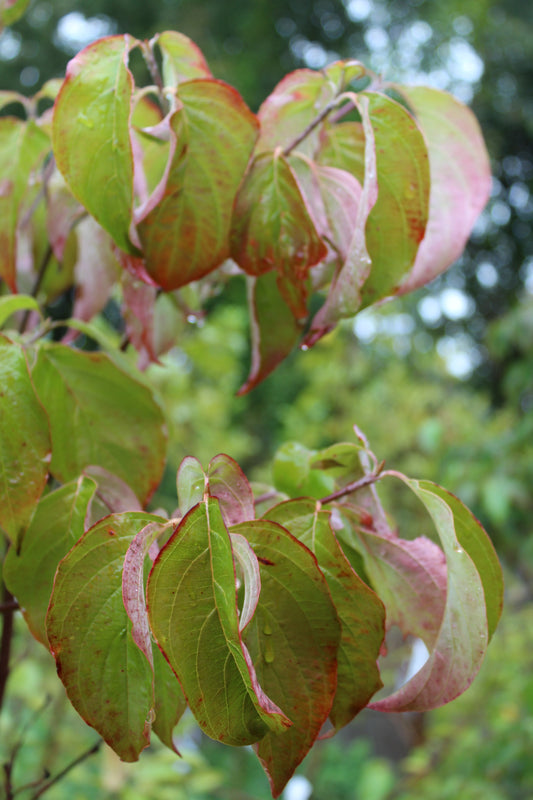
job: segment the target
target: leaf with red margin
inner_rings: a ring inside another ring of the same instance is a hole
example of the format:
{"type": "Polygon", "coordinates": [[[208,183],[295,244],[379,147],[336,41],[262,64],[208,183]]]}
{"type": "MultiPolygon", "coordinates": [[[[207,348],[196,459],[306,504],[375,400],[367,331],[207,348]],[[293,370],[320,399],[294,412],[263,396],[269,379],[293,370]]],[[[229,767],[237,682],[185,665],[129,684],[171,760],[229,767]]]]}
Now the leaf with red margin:
{"type": "Polygon", "coordinates": [[[0,278],[6,282],[12,292],[16,292],[16,276],[17,246],[16,235],[20,206],[28,190],[28,185],[32,172],[40,166],[46,153],[50,150],[50,141],[47,135],[32,121],[25,122],[11,117],[0,118],[0,278]]]}
{"type": "Polygon", "coordinates": [[[270,272],[257,278],[247,277],[247,289],[250,318],[252,354],[250,372],[246,381],[238,392],[238,396],[247,393],[264,379],[288,356],[300,339],[302,329],[292,313],[280,291],[275,272],[270,272]]]}
{"type": "Polygon", "coordinates": [[[189,512],[192,508],[203,500],[207,487],[207,477],[203,468],[199,460],[192,456],[187,456],[181,462],[177,472],[177,492],[179,511],[182,516],[189,512]]]}
{"type": "Polygon", "coordinates": [[[284,709],[294,725],[280,735],[271,730],[254,747],[269,777],[274,798],[279,795],[296,768],[312,746],[329,714],[333,703],[337,682],[337,655],[341,633],[339,621],[324,577],[313,554],[284,528],[268,520],[258,520],[231,527],[231,533],[239,533],[249,541],[259,561],[261,580],[261,595],[253,618],[244,632],[244,640],[253,660],[259,681],[270,697],[284,709]]]}
{"type": "Polygon", "coordinates": [[[396,86],[413,110],[417,123],[424,135],[428,149],[431,183],[429,219],[426,234],[422,242],[412,271],[402,283],[398,293],[405,294],[429,282],[445,270],[460,256],[472,231],[475,222],[488,201],[491,183],[490,163],[483,138],[477,121],[471,110],[450,95],[432,88],[396,86]]]}
{"type": "Polygon", "coordinates": [[[65,482],[77,477],[88,465],[98,465],[117,475],[129,485],[141,502],[145,504],[159,483],[164,467],[166,451],[166,430],[163,413],[149,389],[114,364],[108,356],[101,352],[84,352],[59,345],[41,347],[32,374],[37,393],[49,416],[52,442],[52,458],[50,469],[54,476],[65,482]]]}
{"type": "MultiPolygon", "coordinates": [[[[290,145],[334,98],[336,93],[336,88],[331,81],[326,78],[323,73],[308,69],[300,69],[289,74],[280,82],[262,104],[258,112],[258,116],[261,126],[261,134],[255,151],[259,154],[279,147],[284,148],[290,145]]],[[[317,148],[319,139],[319,128],[298,144],[298,150],[312,156],[317,148]]]]}
{"type": "Polygon", "coordinates": [[[233,203],[256,140],[258,124],[255,117],[235,90],[220,81],[199,79],[181,84],[179,88],[179,102],[184,105],[169,117],[169,134],[174,142],[165,176],[146,205],[136,212],[137,228],[144,252],[147,273],[165,290],[173,290],[204,276],[220,265],[228,256],[228,243],[233,203]]]}
{"type": "Polygon", "coordinates": [[[191,39],[181,33],[174,31],[166,31],[155,36],[151,41],[160,48],[162,56],[162,74],[165,87],[176,87],[180,82],[198,78],[211,78],[211,72],[200,49],[191,39]]]}
{"type": "Polygon", "coordinates": [[[233,745],[250,744],[262,738],[271,728],[281,733],[290,723],[283,712],[265,695],[257,681],[252,663],[240,637],[234,565],[230,539],[216,499],[206,498],[186,515],[155,561],[148,580],[147,603],[151,627],[156,640],[179,680],[190,707],[203,731],[214,739],[233,745]]]}
{"type": "Polygon", "coordinates": [[[274,269],[277,273],[280,291],[295,317],[302,318],[307,315],[307,290],[306,281],[309,269],[327,256],[327,248],[318,233],[296,179],[286,159],[279,150],[262,154],[255,159],[237,195],[230,239],[231,256],[248,275],[260,276],[274,269]]]}
{"type": "Polygon", "coordinates": [[[253,617],[260,597],[261,585],[259,563],[253,550],[246,539],[238,533],[230,533],[230,538],[236,567],[239,567],[238,576],[238,580],[242,579],[244,586],[244,595],[239,618],[239,631],[242,632],[247,626],[253,617]]]}
{"type": "Polygon", "coordinates": [[[48,645],[45,629],[45,617],[52,591],[54,578],[59,562],[83,535],[85,529],[84,524],[88,506],[96,488],[94,481],[84,476],[44,496],[38,504],[18,552],[15,547],[10,547],[4,563],[3,575],[6,585],[19,602],[31,633],[46,646],[48,645]]]}
{"type": "Polygon", "coordinates": [[[2,0],[2,3],[0,7],[0,32],[4,26],[11,25],[19,19],[25,12],[29,4],[29,0],[2,0]]]}
{"type": "Polygon", "coordinates": [[[458,499],[440,487],[427,481],[410,480],[398,473],[392,473],[412,490],[429,512],[443,548],[446,564],[441,553],[432,555],[437,546],[424,539],[399,545],[413,557],[410,565],[403,559],[405,574],[414,590],[410,598],[404,593],[405,605],[399,604],[404,631],[418,634],[430,651],[429,658],[421,669],[406,683],[391,695],[369,705],[381,711],[424,711],[449,702],[467,689],[478,671],[501,612],[503,592],[501,569],[491,543],[483,528],[458,499]],[[445,569],[448,583],[442,587],[445,569]]]}
{"type": "Polygon", "coordinates": [[[103,38],[87,46],[69,62],[64,83],[55,103],[53,122],[53,149],[57,165],[74,195],[109,234],[121,249],[129,253],[137,252],[129,236],[133,205],[133,158],[130,131],[131,100],[133,89],[133,78],[127,66],[129,52],[139,43],[127,34],[103,38]]]}
{"type": "Polygon", "coordinates": [[[124,560],[122,579],[122,592],[124,607],[132,624],[131,634],[135,642],[146,657],[154,672],[154,706],[155,716],[152,727],[163,743],[178,753],[172,738],[172,732],[186,708],[186,702],[177,679],[158,648],[152,649],[151,634],[147,613],[144,588],[145,584],[145,562],[151,547],[170,527],[174,527],[175,523],[151,522],[132,539],[124,560]]]}
{"type": "Polygon", "coordinates": [[[208,489],[210,496],[218,499],[225,524],[229,526],[255,518],[255,510],[252,490],[246,477],[238,464],[230,457],[224,454],[219,454],[210,461],[207,471],[208,489]]]}
{"type": "Polygon", "coordinates": [[[362,117],[365,140],[365,167],[363,188],[358,206],[357,218],[347,258],[332,282],[326,301],[313,319],[310,331],[304,343],[310,346],[335,326],[338,321],[344,317],[354,315],[361,305],[361,296],[362,288],[370,273],[371,263],[367,248],[365,233],[368,217],[378,198],[378,192],[376,158],[376,147],[370,113],[368,96],[353,94],[352,99],[362,117]]]}
{"type": "Polygon", "coordinates": [[[165,524],[166,520],[151,514],[129,512],[108,516],[91,528],[60,563],[57,572],[47,618],[46,628],[51,650],[56,659],[58,672],[72,704],[85,721],[99,732],[102,737],[124,761],[136,761],[141,750],[149,744],[153,698],[153,676],[150,664],[132,638],[131,623],[124,607],[121,588],[124,559],[132,538],[151,521],[165,524]]]}
{"type": "Polygon", "coordinates": [[[47,416],[37,396],[31,379],[24,351],[19,345],[0,335],[0,526],[14,546],[18,546],[33,514],[36,505],[46,484],[51,454],[50,433],[47,416]]]}
{"type": "Polygon", "coordinates": [[[342,633],[338,654],[337,690],[329,717],[333,725],[337,730],[350,722],[368,703],[373,694],[382,687],[377,661],[384,636],[385,610],[380,598],[363,582],[352,568],[341,548],[330,525],[330,512],[320,510],[320,505],[310,499],[304,498],[283,503],[268,511],[266,517],[284,527],[313,552],[326,579],[342,628],[342,633]]]}

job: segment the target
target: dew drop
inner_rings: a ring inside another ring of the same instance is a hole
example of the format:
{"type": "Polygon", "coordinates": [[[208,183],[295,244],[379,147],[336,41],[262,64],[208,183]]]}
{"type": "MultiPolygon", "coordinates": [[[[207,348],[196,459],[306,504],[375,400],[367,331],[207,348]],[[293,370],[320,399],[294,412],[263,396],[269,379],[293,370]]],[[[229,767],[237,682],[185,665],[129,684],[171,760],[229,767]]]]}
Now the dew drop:
{"type": "Polygon", "coordinates": [[[305,352],[309,350],[309,346],[305,344],[303,344],[300,349],[301,349],[301,351],[305,352]]]}
{"type": "Polygon", "coordinates": [[[274,660],[274,651],[271,643],[270,640],[267,640],[264,652],[264,660],[265,662],[271,664],[274,660]]]}
{"type": "Polygon", "coordinates": [[[263,633],[268,636],[272,634],[272,630],[271,626],[267,623],[266,622],[263,628],[263,633]]]}

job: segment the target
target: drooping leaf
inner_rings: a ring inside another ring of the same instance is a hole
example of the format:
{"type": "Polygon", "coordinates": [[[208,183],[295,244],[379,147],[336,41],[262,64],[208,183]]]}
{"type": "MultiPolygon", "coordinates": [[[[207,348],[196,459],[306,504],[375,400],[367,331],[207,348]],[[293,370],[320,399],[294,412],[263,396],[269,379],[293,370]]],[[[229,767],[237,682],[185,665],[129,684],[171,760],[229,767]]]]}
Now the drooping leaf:
{"type": "Polygon", "coordinates": [[[166,31],[154,37],[153,42],[157,44],[161,51],[162,57],[162,74],[165,87],[176,87],[180,82],[200,78],[211,78],[211,73],[202,53],[196,44],[183,34],[175,31],[166,31]]]}
{"type": "Polygon", "coordinates": [[[37,507],[18,552],[15,547],[11,547],[5,559],[3,576],[6,584],[21,606],[26,621],[33,635],[44,644],[48,645],[45,628],[45,618],[52,590],[54,578],[59,562],[84,533],[84,524],[88,506],[96,487],[94,481],[86,477],[81,477],[42,497],[37,507]]]}
{"type": "Polygon", "coordinates": [[[4,280],[14,293],[17,289],[16,273],[17,253],[16,233],[21,204],[28,191],[28,185],[31,174],[41,166],[44,157],[50,148],[49,137],[32,121],[24,122],[13,117],[2,117],[0,121],[0,278],[4,280]]]}
{"type": "Polygon", "coordinates": [[[299,499],[280,504],[266,513],[267,518],[283,526],[313,552],[326,579],[342,628],[342,633],[338,653],[337,689],[330,716],[333,726],[338,729],[349,723],[353,717],[367,705],[372,695],[382,686],[377,665],[377,661],[384,634],[385,614],[383,604],[376,594],[359,578],[346,558],[330,526],[330,512],[320,510],[319,504],[309,499],[299,499]]]}
{"type": "MultiPolygon", "coordinates": [[[[427,481],[414,481],[398,475],[423,503],[432,518],[446,557],[447,583],[445,605],[438,632],[426,663],[410,680],[390,696],[371,704],[371,707],[386,711],[414,710],[423,711],[449,702],[468,688],[478,671],[486,651],[489,639],[497,623],[501,610],[503,585],[501,571],[491,543],[482,527],[458,500],[439,487],[427,481]]],[[[407,621],[410,626],[418,625],[425,610],[418,607],[412,610],[413,619],[407,621]]],[[[422,578],[422,569],[416,564],[411,581],[416,584],[422,578]]]]}
{"type": "Polygon", "coordinates": [[[131,624],[122,601],[122,571],[125,556],[132,538],[144,527],[152,522],[166,522],[151,514],[132,512],[108,516],[91,528],[59,564],[46,622],[46,630],[51,650],[55,657],[59,676],[64,684],[71,703],[86,722],[93,727],[124,761],[135,761],[149,742],[153,702],[153,674],[149,662],[134,641],[131,632],[131,624]]]}
{"type": "Polygon", "coordinates": [[[166,431],[162,412],[148,388],[117,367],[105,353],[75,351],[60,344],[40,349],[33,373],[37,393],[49,415],[52,441],[51,472],[61,481],[68,481],[78,476],[88,465],[97,465],[122,478],[131,488],[143,505],[159,483],[164,465],[166,445],[166,431]]]}
{"type": "Polygon", "coordinates": [[[0,334],[0,526],[15,547],[19,545],[47,480],[51,451],[49,427],[47,416],[36,395],[23,349],[0,334]]]}
{"type": "Polygon", "coordinates": [[[130,239],[133,199],[133,159],[129,128],[133,79],[127,65],[129,52],[138,42],[127,35],[105,37],[89,45],[69,62],[64,83],[55,103],[53,123],[53,149],[57,165],[74,195],[111,236],[118,246],[128,253],[135,253],[136,249],[130,239]]]}
{"type": "Polygon", "coordinates": [[[151,628],[160,647],[179,679],[189,705],[202,729],[211,737],[232,745],[250,744],[262,738],[270,728],[280,732],[290,724],[284,714],[263,692],[255,676],[254,668],[240,637],[236,595],[235,574],[230,540],[216,499],[208,498],[192,509],[182,521],[155,561],[148,580],[147,599],[151,628]]]}
{"type": "Polygon", "coordinates": [[[20,310],[31,310],[40,313],[40,307],[34,297],[27,295],[19,295],[7,295],[0,297],[0,328],[8,320],[11,315],[20,310]]]}
{"type": "Polygon", "coordinates": [[[327,256],[327,248],[318,233],[293,173],[285,157],[278,151],[262,153],[255,159],[238,193],[234,211],[231,235],[231,256],[248,275],[258,276],[276,270],[280,292],[296,318],[306,317],[307,311],[306,303],[307,295],[306,279],[309,269],[327,256]]]}
{"type": "Polygon", "coordinates": [[[141,368],[145,367],[148,363],[157,361],[157,355],[155,351],[154,330],[154,313],[157,294],[157,289],[125,271],[122,275],[121,283],[123,292],[123,314],[125,321],[127,334],[132,344],[141,355],[141,368]]]}
{"type": "Polygon", "coordinates": [[[490,165],[486,149],[478,123],[471,110],[447,93],[427,87],[402,87],[397,87],[414,112],[417,123],[424,135],[428,149],[431,183],[429,219],[426,234],[421,244],[413,269],[401,285],[399,294],[409,292],[429,282],[451,265],[461,254],[476,220],[486,204],[490,193],[491,179],[490,165]]]}
{"type": "Polygon", "coordinates": [[[253,618],[244,631],[244,640],[250,652],[260,682],[266,692],[284,711],[293,723],[292,727],[280,735],[273,731],[266,734],[254,747],[269,777],[273,794],[276,798],[316,739],[331,710],[336,688],[337,654],[341,634],[339,621],[325,580],[312,553],[280,525],[266,520],[258,520],[234,526],[230,532],[243,535],[252,546],[260,564],[261,595],[253,618]]]}
{"type": "MultiPolygon", "coordinates": [[[[256,150],[258,154],[278,147],[285,148],[291,145],[335,97],[337,88],[323,73],[308,69],[300,69],[289,74],[280,82],[262,104],[258,112],[258,116],[261,126],[261,133],[256,150]]],[[[318,127],[297,146],[300,151],[312,157],[317,147],[319,138],[318,127]]]]}
{"type": "Polygon", "coordinates": [[[250,318],[252,351],[250,372],[246,381],[239,390],[238,395],[247,393],[271,373],[281,361],[288,356],[300,339],[302,329],[281,293],[277,281],[276,273],[272,271],[255,278],[247,277],[248,299],[250,318]]]}
{"type": "Polygon", "coordinates": [[[234,89],[219,81],[198,79],[180,84],[178,96],[181,107],[168,118],[169,135],[174,141],[167,173],[149,202],[136,213],[137,228],[144,252],[147,272],[165,291],[176,289],[202,277],[220,265],[228,256],[228,241],[233,203],[257,137],[257,120],[234,89]]]}

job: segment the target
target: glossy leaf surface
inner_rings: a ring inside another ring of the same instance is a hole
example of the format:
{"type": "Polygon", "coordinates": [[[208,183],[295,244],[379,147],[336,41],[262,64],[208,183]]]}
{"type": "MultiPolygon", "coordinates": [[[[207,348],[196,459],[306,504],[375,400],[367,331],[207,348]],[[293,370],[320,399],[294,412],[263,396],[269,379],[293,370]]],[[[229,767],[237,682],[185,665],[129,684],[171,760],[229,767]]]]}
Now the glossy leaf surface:
{"type": "Polygon", "coordinates": [[[101,466],[123,479],[132,489],[143,505],[159,483],[165,459],[166,437],[162,412],[148,389],[120,369],[104,353],[86,353],[58,345],[40,350],[33,373],[38,394],[50,418],[52,442],[52,456],[51,471],[60,481],[68,481],[78,476],[89,465],[101,466]]]}
{"type": "Polygon", "coordinates": [[[153,515],[133,512],[108,516],[88,531],[59,566],[47,618],[47,634],[51,649],[56,659],[59,676],[63,682],[70,700],[78,712],[125,761],[135,761],[149,742],[151,713],[153,706],[153,675],[149,662],[135,643],[131,634],[131,624],[122,601],[122,571],[124,559],[132,538],[149,522],[166,522],[153,515]]]}
{"type": "Polygon", "coordinates": [[[188,513],[156,560],[148,579],[147,598],[151,628],[159,645],[180,681],[189,705],[204,732],[222,742],[235,745],[250,744],[260,739],[272,728],[279,732],[285,729],[290,723],[282,712],[263,692],[257,681],[252,664],[240,638],[236,596],[235,573],[230,540],[217,501],[208,497],[188,513]]]}
{"type": "Polygon", "coordinates": [[[281,734],[271,731],[259,741],[255,749],[269,777],[274,797],[278,796],[294,771],[313,744],[331,710],[337,685],[337,653],[341,634],[339,621],[325,580],[312,553],[280,525],[268,520],[260,520],[235,526],[230,531],[242,535],[249,541],[259,561],[261,578],[261,596],[253,618],[244,631],[244,639],[254,663],[259,681],[268,695],[281,707],[293,723],[292,727],[281,734]]]}
{"type": "Polygon", "coordinates": [[[47,416],[36,395],[23,349],[0,334],[0,526],[14,545],[18,545],[29,522],[47,480],[50,458],[50,436],[47,416]]]}

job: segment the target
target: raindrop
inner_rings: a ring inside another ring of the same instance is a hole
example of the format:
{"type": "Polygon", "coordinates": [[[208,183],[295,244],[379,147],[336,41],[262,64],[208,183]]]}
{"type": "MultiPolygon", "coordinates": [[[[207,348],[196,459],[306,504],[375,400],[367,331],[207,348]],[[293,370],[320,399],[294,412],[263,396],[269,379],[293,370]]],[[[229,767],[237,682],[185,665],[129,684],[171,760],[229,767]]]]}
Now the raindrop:
{"type": "Polygon", "coordinates": [[[271,643],[268,639],[265,647],[264,656],[264,658],[265,662],[271,664],[274,660],[274,653],[273,648],[271,643]]]}
{"type": "Polygon", "coordinates": [[[270,636],[272,633],[272,629],[269,623],[265,623],[264,627],[263,628],[263,633],[268,636],[270,636]]]}

